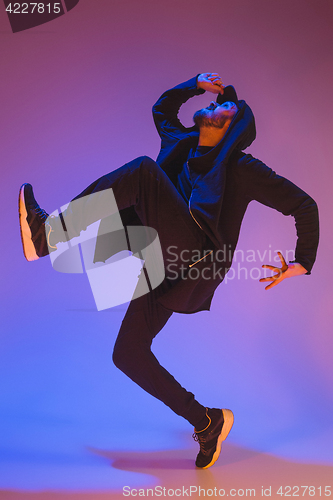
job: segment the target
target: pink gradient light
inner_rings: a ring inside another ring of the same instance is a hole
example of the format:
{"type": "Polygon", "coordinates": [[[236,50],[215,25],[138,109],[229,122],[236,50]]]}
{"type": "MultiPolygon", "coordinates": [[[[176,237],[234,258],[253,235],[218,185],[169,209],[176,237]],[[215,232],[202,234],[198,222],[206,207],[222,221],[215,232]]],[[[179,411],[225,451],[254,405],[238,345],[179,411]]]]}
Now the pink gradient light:
{"type": "MultiPolygon", "coordinates": [[[[257,138],[248,151],[307,192],[319,203],[321,237],[317,260],[311,275],[287,280],[266,293],[258,280],[242,277],[220,284],[210,311],[194,315],[174,315],[153,343],[157,359],[206,406],[232,407],[237,419],[225,452],[235,459],[231,465],[225,456],[217,470],[230,484],[247,484],[254,457],[254,482],[265,484],[265,477],[275,484],[274,467],[281,471],[282,484],[312,480],[319,486],[331,476],[333,457],[332,285],[330,268],[332,244],[332,187],[331,142],[333,105],[330,97],[333,84],[332,43],[333,3],[329,0],[239,0],[233,1],[209,0],[204,3],[195,0],[95,1],[82,0],[70,13],[42,26],[13,35],[4,11],[0,11],[1,179],[2,192],[1,259],[0,403],[3,435],[0,442],[0,480],[1,498],[22,498],[16,493],[36,490],[108,492],[119,499],[121,484],[155,484],[160,476],[151,469],[123,465],[122,475],[108,467],[116,452],[162,453],[169,484],[180,481],[179,469],[165,466],[170,449],[180,453],[185,465],[197,452],[188,439],[192,431],[188,424],[134,385],[111,364],[112,347],[126,307],[119,307],[98,313],[85,275],[62,275],[54,272],[48,259],[28,264],[23,257],[18,227],[17,194],[22,182],[31,182],[40,205],[50,212],[69,201],[98,177],[141,155],[157,156],[160,142],[151,117],[151,106],[164,90],[202,72],[216,71],[250,104],[256,118],[257,138]],[[291,461],[294,477],[289,470],[280,460],[291,461]],[[309,477],[310,464],[314,464],[316,478],[309,477]],[[65,473],[69,463],[73,474],[65,473]]],[[[245,216],[238,248],[258,252],[294,249],[296,238],[293,220],[253,202],[245,216]]],[[[211,101],[211,94],[189,100],[179,117],[188,126],[195,111],[211,101]]],[[[185,472],[186,482],[196,478],[197,484],[216,484],[217,472],[202,477],[198,471],[185,472]]],[[[242,263],[250,272],[253,263],[242,263]]]]}

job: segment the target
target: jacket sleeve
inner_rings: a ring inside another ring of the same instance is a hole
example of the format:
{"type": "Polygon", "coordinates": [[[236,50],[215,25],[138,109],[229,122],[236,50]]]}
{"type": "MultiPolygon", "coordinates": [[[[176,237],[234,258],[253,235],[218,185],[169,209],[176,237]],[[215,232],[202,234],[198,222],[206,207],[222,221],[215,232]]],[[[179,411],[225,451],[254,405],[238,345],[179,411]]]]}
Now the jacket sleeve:
{"type": "Polygon", "coordinates": [[[260,161],[255,159],[247,154],[247,164],[244,170],[245,176],[245,180],[249,189],[250,198],[277,210],[285,215],[292,215],[295,219],[297,238],[295,253],[295,262],[299,263],[310,273],[316,258],[317,249],[319,240],[319,225],[318,208],[316,202],[306,193],[294,184],[285,178],[276,174],[275,172],[260,161]]]}
{"type": "Polygon", "coordinates": [[[185,132],[192,129],[188,129],[182,125],[178,118],[178,113],[181,106],[184,103],[193,96],[202,94],[206,91],[197,88],[197,77],[195,77],[163,93],[154,105],[152,110],[155,124],[158,132],[162,140],[169,137],[167,136],[178,138],[179,136],[179,132],[185,132]]]}

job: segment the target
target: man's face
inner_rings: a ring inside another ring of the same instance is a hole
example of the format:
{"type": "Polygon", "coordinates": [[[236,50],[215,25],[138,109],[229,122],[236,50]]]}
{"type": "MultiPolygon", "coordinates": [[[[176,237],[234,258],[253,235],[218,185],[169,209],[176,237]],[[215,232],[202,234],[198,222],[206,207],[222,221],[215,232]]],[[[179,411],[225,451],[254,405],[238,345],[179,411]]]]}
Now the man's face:
{"type": "Polygon", "coordinates": [[[220,105],[216,101],[211,101],[210,105],[207,107],[197,111],[193,117],[194,122],[199,128],[204,127],[208,127],[223,128],[227,121],[231,121],[234,115],[237,113],[238,109],[235,103],[228,101],[220,105]]]}

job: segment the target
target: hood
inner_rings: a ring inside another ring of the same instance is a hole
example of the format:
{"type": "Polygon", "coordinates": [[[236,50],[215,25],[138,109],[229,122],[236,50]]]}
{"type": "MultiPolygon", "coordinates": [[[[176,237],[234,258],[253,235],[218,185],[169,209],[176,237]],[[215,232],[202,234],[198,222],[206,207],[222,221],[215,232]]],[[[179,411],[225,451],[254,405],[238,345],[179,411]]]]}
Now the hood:
{"type": "Polygon", "coordinates": [[[238,101],[234,87],[228,86],[219,103],[226,102],[232,96],[237,102],[238,110],[233,119],[224,137],[217,146],[204,155],[197,157],[189,158],[188,163],[190,171],[192,186],[192,192],[190,202],[190,206],[192,214],[196,220],[206,233],[217,248],[222,248],[224,243],[223,235],[219,228],[219,223],[226,183],[226,169],[228,161],[232,153],[236,150],[241,151],[247,148],[255,139],[256,133],[254,116],[250,107],[242,100],[238,101]]]}
{"type": "Polygon", "coordinates": [[[252,144],[256,136],[255,120],[251,109],[244,100],[238,100],[235,90],[232,86],[227,86],[224,96],[219,95],[217,102],[220,104],[229,100],[233,97],[233,102],[236,101],[238,109],[225,135],[217,146],[210,151],[205,155],[195,158],[189,159],[189,166],[194,172],[201,173],[206,173],[216,164],[227,163],[231,155],[234,150],[244,150],[252,144]]]}
{"type": "Polygon", "coordinates": [[[253,142],[256,136],[256,132],[254,116],[251,109],[244,100],[239,101],[235,88],[230,85],[224,88],[224,94],[219,94],[216,100],[217,104],[222,104],[228,101],[234,102],[237,106],[239,111],[235,116],[235,122],[240,122],[239,132],[240,136],[240,141],[238,149],[244,150],[246,148],[253,142]]]}

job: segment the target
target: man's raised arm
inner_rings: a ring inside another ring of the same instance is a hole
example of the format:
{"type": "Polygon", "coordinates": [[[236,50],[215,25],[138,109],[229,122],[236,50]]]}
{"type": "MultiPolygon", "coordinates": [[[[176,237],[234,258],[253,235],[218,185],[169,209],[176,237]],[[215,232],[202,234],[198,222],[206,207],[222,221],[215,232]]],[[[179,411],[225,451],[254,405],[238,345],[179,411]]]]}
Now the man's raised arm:
{"type": "Polygon", "coordinates": [[[216,73],[203,73],[163,93],[153,107],[153,118],[158,132],[162,139],[166,135],[176,135],[180,132],[184,132],[188,129],[182,125],[178,118],[178,113],[182,104],[192,97],[203,93],[207,90],[216,94],[223,91],[221,77],[216,73]]]}

